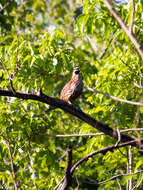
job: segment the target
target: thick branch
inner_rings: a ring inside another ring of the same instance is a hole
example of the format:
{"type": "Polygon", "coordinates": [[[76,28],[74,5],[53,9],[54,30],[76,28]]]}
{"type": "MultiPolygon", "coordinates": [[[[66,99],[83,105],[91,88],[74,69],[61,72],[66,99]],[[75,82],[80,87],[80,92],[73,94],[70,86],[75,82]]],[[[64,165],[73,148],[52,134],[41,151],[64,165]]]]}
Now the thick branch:
{"type": "Polygon", "coordinates": [[[112,5],[109,0],[104,0],[105,3],[110,12],[115,18],[122,28],[132,42],[135,46],[137,51],[138,51],[139,54],[142,59],[143,59],[143,50],[141,46],[137,40],[134,36],[129,30],[127,26],[125,24],[117,12],[112,6],[112,5]]]}
{"type": "Polygon", "coordinates": [[[143,106],[143,103],[130,101],[129,100],[121,99],[117,97],[110,95],[107,93],[105,93],[101,91],[99,91],[95,89],[89,88],[91,87],[86,87],[86,89],[92,92],[97,93],[103,94],[103,95],[115,100],[116,101],[130,104],[139,106],[143,106]]]}
{"type": "MultiPolygon", "coordinates": [[[[87,123],[93,127],[106,134],[116,139],[118,139],[118,136],[116,130],[114,130],[106,124],[98,121],[91,117],[87,114],[85,113],[81,110],[72,105],[68,104],[68,103],[63,101],[59,99],[50,97],[43,94],[39,95],[28,94],[20,93],[13,93],[12,91],[4,90],[0,90],[0,96],[16,97],[25,100],[33,100],[45,103],[50,105],[53,106],[60,108],[69,113],[75,116],[83,121],[87,123]]],[[[123,134],[121,134],[121,142],[125,142],[135,140],[135,139],[130,136],[123,134]]],[[[143,147],[142,142],[138,142],[137,144],[137,141],[132,145],[141,148],[143,147]]]]}
{"type": "Polygon", "coordinates": [[[70,186],[72,177],[71,174],[70,169],[71,171],[72,161],[72,149],[69,147],[67,150],[67,162],[65,172],[65,179],[63,184],[61,188],[61,190],[65,190],[70,186]]]}

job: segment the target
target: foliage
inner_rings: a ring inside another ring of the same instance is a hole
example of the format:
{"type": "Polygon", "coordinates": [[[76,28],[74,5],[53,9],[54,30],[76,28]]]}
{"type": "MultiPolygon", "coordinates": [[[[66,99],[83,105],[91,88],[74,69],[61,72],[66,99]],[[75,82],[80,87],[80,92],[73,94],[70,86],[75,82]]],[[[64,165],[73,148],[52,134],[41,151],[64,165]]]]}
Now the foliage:
{"type": "MultiPolygon", "coordinates": [[[[61,90],[65,83],[70,79],[73,67],[79,66],[82,72],[84,82],[84,86],[88,86],[122,99],[130,100],[136,102],[142,102],[142,89],[135,87],[134,82],[142,84],[141,77],[143,69],[142,62],[134,46],[109,11],[102,0],[88,0],[84,1],[64,0],[44,0],[28,1],[2,0],[0,3],[1,7],[8,5],[2,10],[0,10],[0,58],[2,61],[0,67],[0,89],[11,89],[10,78],[12,78],[15,90],[19,92],[37,93],[40,87],[46,95],[58,97],[61,90]]],[[[66,149],[69,145],[73,147],[73,163],[74,163],[92,151],[114,144],[116,141],[107,136],[89,137],[57,138],[41,135],[44,134],[71,134],[94,133],[98,132],[97,130],[59,109],[57,109],[43,116],[37,117],[45,112],[48,106],[38,102],[28,100],[24,101],[14,98],[0,97],[0,129],[1,133],[0,138],[0,182],[1,188],[14,189],[14,180],[11,167],[10,157],[10,153],[7,139],[9,139],[14,165],[16,179],[19,185],[20,189],[53,189],[60,181],[63,177],[66,164],[66,157],[65,153],[66,149]]],[[[96,119],[109,124],[113,129],[142,128],[143,111],[142,107],[115,101],[101,94],[96,94],[85,89],[82,95],[75,105],[96,119]]],[[[81,165],[75,172],[73,177],[84,178],[91,178],[99,182],[118,174],[126,173],[128,157],[126,148],[123,148],[119,151],[109,152],[105,155],[99,154],[81,165]]],[[[142,19],[143,2],[136,0],[135,4],[136,10],[135,14],[133,31],[140,44],[143,45],[142,36],[143,24],[142,19]]],[[[130,3],[117,4],[113,3],[112,5],[118,12],[128,27],[130,25],[131,9],[130,3]]],[[[142,169],[142,156],[135,147],[133,150],[133,172],[142,169]]],[[[112,180],[100,185],[98,189],[115,189],[119,188],[116,180],[112,180]]],[[[128,177],[119,177],[120,185],[125,189],[128,177]]],[[[134,185],[136,184],[140,174],[132,175],[134,185]]],[[[143,133],[132,133],[135,137],[141,138],[143,133]]],[[[74,184],[72,190],[78,185],[74,184]]],[[[141,183],[138,189],[142,189],[141,183]]],[[[81,189],[88,189],[84,187],[81,189]]]]}

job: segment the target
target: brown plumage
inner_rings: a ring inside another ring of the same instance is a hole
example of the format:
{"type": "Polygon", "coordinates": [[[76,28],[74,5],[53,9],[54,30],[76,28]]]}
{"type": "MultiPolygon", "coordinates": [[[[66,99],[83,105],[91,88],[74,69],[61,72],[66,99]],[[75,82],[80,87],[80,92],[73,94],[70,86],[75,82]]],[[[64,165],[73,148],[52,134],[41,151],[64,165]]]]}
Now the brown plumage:
{"type": "Polygon", "coordinates": [[[74,100],[80,96],[82,92],[83,86],[82,78],[79,73],[80,71],[80,69],[79,68],[75,68],[73,71],[72,77],[70,81],[66,84],[62,90],[60,95],[60,99],[61,99],[71,104],[74,100]]]}
{"type": "MultiPolygon", "coordinates": [[[[79,68],[75,68],[73,71],[73,72],[72,76],[70,80],[63,88],[60,94],[60,99],[62,99],[64,101],[69,102],[67,103],[72,104],[75,100],[76,99],[81,95],[83,88],[83,84],[81,75],[78,73],[80,73],[80,69],[79,68]]],[[[46,111],[48,112],[55,108],[56,107],[52,106],[46,111]]]]}

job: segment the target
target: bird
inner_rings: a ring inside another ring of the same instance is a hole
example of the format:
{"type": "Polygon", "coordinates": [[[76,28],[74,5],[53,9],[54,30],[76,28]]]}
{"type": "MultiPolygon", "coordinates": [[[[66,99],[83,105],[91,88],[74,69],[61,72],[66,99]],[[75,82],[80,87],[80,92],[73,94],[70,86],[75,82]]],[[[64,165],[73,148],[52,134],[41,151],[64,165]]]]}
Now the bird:
{"type": "Polygon", "coordinates": [[[80,73],[80,69],[78,68],[74,68],[73,73],[71,79],[63,88],[60,94],[60,99],[71,104],[81,95],[83,89],[83,85],[82,76],[78,73],[80,73]]]}
{"type": "MultiPolygon", "coordinates": [[[[72,77],[71,78],[69,82],[65,85],[61,91],[60,95],[60,99],[70,104],[71,104],[82,94],[83,86],[82,76],[80,74],[80,68],[77,67],[73,69],[72,77]]],[[[48,112],[56,108],[55,106],[50,106],[50,108],[45,112],[48,112]]]]}

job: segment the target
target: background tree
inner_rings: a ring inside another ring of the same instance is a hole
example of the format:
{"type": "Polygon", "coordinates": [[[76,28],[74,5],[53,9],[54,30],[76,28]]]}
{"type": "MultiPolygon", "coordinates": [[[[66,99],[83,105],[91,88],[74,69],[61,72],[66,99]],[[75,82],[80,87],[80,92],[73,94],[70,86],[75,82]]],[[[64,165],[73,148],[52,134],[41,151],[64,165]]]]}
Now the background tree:
{"type": "Polygon", "coordinates": [[[143,144],[138,145],[134,139],[141,139],[143,134],[142,131],[143,106],[142,99],[142,62],[143,58],[142,45],[142,37],[143,25],[142,18],[143,2],[138,0],[124,1],[92,0],[77,1],[79,0],[37,0],[33,1],[23,0],[18,1],[12,0],[2,0],[0,3],[0,29],[1,33],[0,40],[0,114],[0,183],[1,189],[66,189],[70,185],[70,189],[125,189],[129,190],[138,188],[143,189],[142,180],[143,161],[141,149],[143,144]],[[46,99],[45,95],[58,98],[61,90],[65,83],[70,79],[72,71],[75,66],[80,67],[82,73],[85,88],[81,97],[74,103],[75,107],[69,106],[60,102],[55,99],[48,99],[49,102],[43,103],[46,99]],[[96,129],[85,123],[83,117],[88,117],[84,112],[99,121],[99,125],[106,127],[106,132],[101,133],[96,129]],[[50,106],[46,104],[51,104],[56,102],[59,108],[47,114],[45,112],[50,106]],[[123,140],[122,135],[124,131],[128,132],[129,139],[133,141],[115,142],[123,140]],[[27,94],[32,94],[35,99],[31,99],[25,100],[18,92],[27,94]],[[108,126],[115,130],[116,134],[108,136],[108,126]],[[40,87],[44,95],[39,95],[40,87]],[[77,119],[77,114],[81,120],[77,119]],[[70,116],[69,113],[75,113],[70,116]],[[80,108],[83,112],[76,108],[80,108]],[[117,137],[116,141],[113,137],[117,137]]]}

